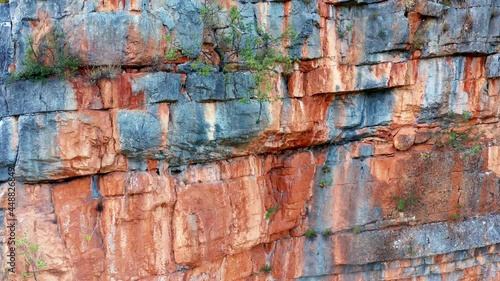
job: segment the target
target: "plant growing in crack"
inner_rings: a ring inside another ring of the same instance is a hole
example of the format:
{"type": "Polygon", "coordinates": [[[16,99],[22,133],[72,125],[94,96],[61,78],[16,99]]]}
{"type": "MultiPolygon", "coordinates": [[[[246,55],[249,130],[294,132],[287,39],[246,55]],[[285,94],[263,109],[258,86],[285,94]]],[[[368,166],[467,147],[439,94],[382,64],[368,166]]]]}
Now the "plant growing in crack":
{"type": "Polygon", "coordinates": [[[458,150],[462,152],[460,156],[462,158],[475,155],[480,154],[482,150],[481,139],[485,137],[485,131],[479,130],[477,125],[469,126],[470,121],[473,117],[472,113],[468,111],[463,111],[462,114],[457,114],[451,111],[443,118],[442,126],[437,129],[431,136],[434,140],[434,143],[430,152],[426,152],[422,154],[422,159],[427,160],[431,158],[432,151],[443,147],[449,148],[454,150],[458,150]]]}
{"type": "Polygon", "coordinates": [[[432,23],[423,21],[420,25],[415,32],[413,36],[413,41],[411,46],[411,50],[413,51],[418,50],[422,50],[428,42],[427,34],[428,30],[434,25],[432,23]]]}
{"type": "Polygon", "coordinates": [[[272,271],[272,269],[271,265],[267,264],[265,264],[260,270],[260,272],[264,273],[268,273],[272,271]]]}
{"type": "Polygon", "coordinates": [[[363,226],[357,225],[355,225],[352,230],[352,233],[357,234],[359,234],[363,232],[363,226]]]}
{"type": "Polygon", "coordinates": [[[322,236],[325,238],[328,238],[334,234],[332,230],[329,228],[327,229],[326,229],[322,232],[322,236]]]}
{"type": "Polygon", "coordinates": [[[116,78],[120,74],[122,70],[120,66],[109,65],[107,66],[96,66],[90,67],[85,69],[85,73],[87,78],[89,82],[89,84],[94,85],[96,84],[98,80],[103,79],[112,79],[116,78]]]}
{"type": "Polygon", "coordinates": [[[456,207],[456,212],[450,215],[450,219],[454,221],[455,221],[459,220],[461,216],[461,212],[463,207],[463,205],[459,204],[456,207]]]}
{"type": "Polygon", "coordinates": [[[345,39],[349,33],[350,32],[351,32],[354,26],[352,23],[350,23],[346,25],[345,24],[343,28],[339,22],[339,25],[337,27],[337,33],[340,40],[345,39]]]}
{"type": "Polygon", "coordinates": [[[226,73],[237,71],[247,71],[253,73],[253,79],[256,86],[248,100],[270,101],[269,94],[272,90],[272,81],[276,73],[282,72],[286,74],[291,73],[293,60],[280,50],[282,45],[290,40],[295,40],[297,36],[296,32],[291,28],[287,28],[278,36],[274,37],[262,28],[254,25],[253,21],[246,21],[242,14],[242,10],[233,5],[227,11],[214,0],[204,0],[200,9],[201,19],[204,25],[204,33],[206,37],[206,48],[202,48],[201,54],[187,54],[181,47],[174,44],[170,34],[166,38],[171,48],[167,49],[165,57],[170,60],[177,59],[181,52],[190,57],[195,57],[192,67],[194,71],[207,75],[214,71],[226,73]]]}
{"type": "Polygon", "coordinates": [[[322,168],[323,173],[328,173],[332,170],[331,169],[328,165],[324,165],[322,168]]]}
{"type": "Polygon", "coordinates": [[[304,235],[305,235],[305,237],[309,240],[313,240],[318,236],[318,232],[314,229],[307,229],[304,235]]]}
{"type": "Polygon", "coordinates": [[[409,246],[407,250],[407,253],[411,256],[415,256],[417,253],[416,249],[413,248],[413,246],[409,246]]]}
{"type": "Polygon", "coordinates": [[[326,188],[332,185],[332,180],[328,181],[328,182],[325,180],[321,180],[318,185],[319,187],[323,189],[324,188],[326,188]]]}
{"type": "Polygon", "coordinates": [[[60,27],[53,27],[36,42],[30,37],[27,40],[27,47],[21,64],[24,68],[20,71],[16,73],[12,73],[8,80],[9,83],[20,80],[40,81],[44,82],[47,78],[52,77],[63,78],[68,76],[80,68],[80,59],[74,55],[65,37],[65,34],[60,27]]]}
{"type": "Polygon", "coordinates": [[[268,220],[272,218],[277,211],[278,209],[278,207],[273,207],[269,209],[266,212],[265,218],[268,220]]]}

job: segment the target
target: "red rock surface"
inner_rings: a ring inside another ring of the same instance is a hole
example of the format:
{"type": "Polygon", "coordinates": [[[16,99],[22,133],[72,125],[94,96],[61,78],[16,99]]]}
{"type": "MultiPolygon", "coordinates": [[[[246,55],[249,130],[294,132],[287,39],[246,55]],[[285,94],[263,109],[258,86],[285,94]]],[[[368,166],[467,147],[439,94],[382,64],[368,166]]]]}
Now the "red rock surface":
{"type": "MultiPolygon", "coordinates": [[[[130,16],[120,47],[112,56],[122,58],[122,73],[90,84],[83,75],[69,79],[76,108],[0,116],[0,133],[5,126],[14,131],[0,148],[19,149],[13,160],[30,159],[36,179],[30,178],[17,166],[16,212],[18,234],[41,246],[36,255],[48,264],[37,273],[38,280],[434,280],[500,280],[500,177],[499,78],[488,62],[498,54],[439,48],[460,48],[460,43],[426,42],[425,48],[413,49],[427,21],[441,19],[421,4],[414,8],[405,1],[368,1],[318,0],[300,10],[318,31],[318,47],[311,41],[297,49],[301,56],[289,78],[278,74],[273,79],[272,103],[261,103],[258,113],[243,110],[236,99],[214,95],[198,103],[187,89],[190,76],[181,70],[188,58],[183,57],[169,65],[161,61],[154,64],[158,50],[165,51],[167,25],[154,30],[155,20],[169,22],[170,18],[145,19],[148,11],[162,5],[156,1],[97,1],[91,13],[116,17],[130,16]],[[382,27],[389,10],[402,18],[388,32],[409,31],[400,35],[367,34],[371,19],[382,27]],[[166,75],[164,69],[174,76],[160,76],[167,88],[149,84],[152,74],[166,75]],[[28,139],[30,124],[49,137],[28,139]],[[385,36],[390,37],[383,47],[378,40],[385,36]],[[180,91],[172,93],[178,78],[180,91]],[[35,147],[25,143],[44,142],[35,147]]],[[[273,1],[256,4],[256,19],[272,24],[280,18],[282,30],[296,19],[298,1],[273,1]],[[266,12],[282,4],[283,16],[267,17],[266,12]]],[[[107,63],[93,57],[99,42],[84,23],[69,32],[77,52],[85,58],[84,63],[107,63]]],[[[0,233],[4,239],[2,258],[6,257],[8,194],[8,182],[0,182],[0,210],[5,217],[0,233]]],[[[19,261],[15,274],[8,274],[5,258],[0,275],[18,281],[27,267],[19,261]]],[[[31,26],[36,38],[52,23],[45,16],[31,26]]],[[[453,7],[456,14],[476,9],[471,7],[453,7]]],[[[219,1],[227,7],[234,1],[219,1]]],[[[491,25],[498,23],[492,15],[491,25]]],[[[79,12],[69,17],[78,19],[79,12]]]]}

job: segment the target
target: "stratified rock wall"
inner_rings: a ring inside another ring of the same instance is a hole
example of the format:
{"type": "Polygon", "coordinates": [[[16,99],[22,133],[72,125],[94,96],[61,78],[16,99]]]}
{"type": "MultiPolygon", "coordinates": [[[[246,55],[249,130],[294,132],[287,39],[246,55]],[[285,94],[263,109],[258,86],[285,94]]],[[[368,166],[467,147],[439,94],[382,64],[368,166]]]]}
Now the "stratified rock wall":
{"type": "Polygon", "coordinates": [[[188,60],[200,53],[204,38],[199,0],[52,1],[13,0],[0,6],[0,232],[3,238],[0,273],[5,280],[21,280],[26,267],[20,252],[17,256],[17,274],[7,272],[9,168],[15,167],[17,234],[41,246],[37,253],[47,264],[36,276],[42,280],[500,280],[500,0],[439,1],[351,0],[219,1],[225,6],[238,5],[246,22],[259,25],[275,36],[292,26],[298,37],[281,46],[296,60],[291,75],[275,74],[270,101],[241,102],[255,86],[250,72],[200,74],[192,70],[188,60]],[[10,72],[21,70],[29,35],[37,40],[54,26],[61,26],[73,51],[81,58],[81,71],[65,80],[5,82],[10,72]],[[121,74],[89,83],[84,68],[119,65],[121,74]],[[164,55],[168,47],[167,33],[186,56],[169,62],[164,55]]]}

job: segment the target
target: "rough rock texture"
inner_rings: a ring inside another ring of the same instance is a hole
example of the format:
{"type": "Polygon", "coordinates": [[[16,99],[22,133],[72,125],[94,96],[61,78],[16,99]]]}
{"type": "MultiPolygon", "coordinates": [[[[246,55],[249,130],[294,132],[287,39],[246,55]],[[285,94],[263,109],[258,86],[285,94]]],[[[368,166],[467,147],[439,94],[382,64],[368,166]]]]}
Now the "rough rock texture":
{"type": "Polygon", "coordinates": [[[202,3],[198,0],[50,1],[11,0],[9,4],[0,4],[0,193],[1,277],[7,280],[21,280],[26,268],[23,256],[18,249],[16,273],[8,273],[9,201],[10,169],[15,168],[17,234],[40,246],[36,255],[48,264],[36,274],[39,280],[500,280],[500,0],[443,1],[331,0],[219,1],[224,6],[239,5],[244,20],[277,35],[290,26],[298,33],[296,39],[283,42],[283,49],[296,60],[291,74],[275,73],[269,101],[242,103],[256,87],[252,73],[242,71],[226,73],[213,71],[206,76],[193,70],[190,61],[201,52],[204,35],[200,15],[202,3]],[[8,73],[22,69],[28,37],[39,38],[53,26],[62,26],[73,52],[81,58],[81,69],[71,77],[40,82],[19,81],[7,84],[8,73]],[[112,64],[122,67],[117,76],[90,82],[84,68],[112,64]],[[169,62],[164,55],[169,45],[164,35],[170,35],[184,56],[169,62]]]}

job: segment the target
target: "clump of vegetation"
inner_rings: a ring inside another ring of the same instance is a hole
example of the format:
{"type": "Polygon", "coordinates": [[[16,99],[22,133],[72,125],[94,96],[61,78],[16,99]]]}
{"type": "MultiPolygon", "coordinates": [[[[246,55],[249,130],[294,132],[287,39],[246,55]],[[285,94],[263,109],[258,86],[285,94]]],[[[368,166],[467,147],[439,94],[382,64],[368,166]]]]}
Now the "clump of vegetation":
{"type": "Polygon", "coordinates": [[[40,247],[40,244],[30,242],[26,233],[25,232],[23,236],[16,240],[16,245],[20,251],[21,254],[24,260],[24,268],[22,269],[21,276],[23,279],[34,278],[34,280],[37,280],[37,274],[44,268],[48,265],[40,255],[39,251],[40,247]]]}
{"type": "MultiPolygon", "coordinates": [[[[178,50],[174,48],[168,48],[165,53],[165,57],[166,59],[171,61],[176,60],[181,57],[178,50]]],[[[168,34],[165,37],[165,39],[169,45],[171,45],[173,44],[173,40],[172,35],[168,34]]]]}
{"type": "Polygon", "coordinates": [[[380,30],[377,35],[378,35],[379,38],[384,39],[387,37],[387,31],[385,30],[380,30]]]}
{"type": "Polygon", "coordinates": [[[353,233],[355,234],[359,234],[363,232],[363,227],[359,225],[355,225],[352,230],[353,233]]]}
{"type": "Polygon", "coordinates": [[[339,37],[339,39],[344,39],[353,28],[353,24],[351,23],[350,23],[344,27],[346,28],[344,30],[339,23],[337,29],[337,33],[339,37]]]}
{"type": "Polygon", "coordinates": [[[471,112],[467,111],[463,111],[461,115],[461,118],[463,122],[467,122],[471,120],[473,116],[473,114],[471,112]]]}
{"type": "Polygon", "coordinates": [[[95,84],[98,80],[103,79],[112,79],[116,78],[120,74],[122,70],[119,66],[110,65],[108,66],[96,66],[88,68],[84,71],[88,79],[91,84],[95,84]]]}
{"type": "Polygon", "coordinates": [[[480,153],[481,151],[481,145],[479,144],[474,144],[474,145],[465,151],[462,155],[464,157],[471,155],[475,155],[480,153]]]}
{"type": "Polygon", "coordinates": [[[38,42],[34,42],[32,38],[27,38],[27,47],[24,58],[21,64],[24,68],[20,72],[12,73],[7,82],[12,82],[20,80],[43,81],[50,77],[64,78],[68,76],[80,67],[80,59],[73,54],[69,45],[65,38],[64,32],[58,27],[53,27],[50,31],[43,35],[38,42]]]}
{"type": "Polygon", "coordinates": [[[207,0],[202,3],[200,12],[205,31],[204,33],[208,38],[207,42],[211,44],[209,48],[202,48],[201,54],[197,55],[174,44],[170,35],[166,37],[170,47],[165,53],[165,57],[170,60],[177,59],[181,52],[191,58],[196,57],[193,70],[208,76],[212,72],[214,67],[218,72],[248,71],[253,73],[253,80],[257,86],[249,99],[261,101],[270,101],[269,94],[272,90],[272,80],[277,72],[281,71],[286,74],[291,73],[293,61],[287,54],[280,51],[283,43],[289,40],[296,40],[297,34],[293,29],[287,28],[280,36],[274,37],[262,28],[254,26],[253,22],[249,23],[245,22],[241,12],[237,7],[233,6],[227,11],[214,0],[207,0]]]}
{"type": "Polygon", "coordinates": [[[417,253],[415,249],[414,250],[412,246],[410,246],[407,251],[410,256],[413,256],[417,253]]]}
{"type": "Polygon", "coordinates": [[[305,237],[309,240],[313,240],[318,236],[318,232],[314,229],[307,229],[305,233],[305,237]]]}
{"type": "Polygon", "coordinates": [[[425,152],[421,154],[422,159],[425,160],[429,160],[431,155],[430,154],[429,152],[425,152]]]}
{"type": "Polygon", "coordinates": [[[423,48],[427,42],[426,34],[428,29],[428,27],[426,24],[425,26],[418,28],[414,35],[413,39],[412,48],[414,50],[419,50],[423,49],[423,48]]]}
{"type": "Polygon", "coordinates": [[[445,1],[441,1],[441,4],[451,7],[452,5],[451,1],[449,0],[443,0],[445,1]]]}
{"type": "Polygon", "coordinates": [[[437,132],[433,133],[434,142],[433,149],[441,147],[450,147],[456,149],[461,150],[469,146],[461,155],[463,157],[477,154],[481,152],[481,144],[477,142],[484,136],[484,131],[479,131],[476,125],[470,126],[464,129],[463,127],[468,124],[473,117],[472,113],[468,111],[465,111],[461,114],[456,114],[450,111],[444,120],[443,125],[437,132]]]}
{"type": "Polygon", "coordinates": [[[213,69],[214,69],[212,65],[206,63],[201,60],[199,60],[192,62],[190,65],[192,70],[204,76],[208,76],[212,73],[213,69]]]}
{"type": "Polygon", "coordinates": [[[321,180],[318,185],[319,185],[320,188],[326,188],[332,185],[332,180],[328,181],[328,182],[325,180],[321,180]]]}
{"type": "Polygon", "coordinates": [[[392,200],[396,202],[396,210],[399,212],[404,212],[410,207],[416,206],[417,200],[416,196],[412,193],[407,197],[402,197],[394,196],[393,195],[392,200]]]}
{"type": "Polygon", "coordinates": [[[331,169],[328,165],[324,165],[322,168],[323,173],[328,173],[332,170],[331,169]]]}
{"type": "Polygon", "coordinates": [[[276,213],[278,208],[277,207],[273,207],[269,209],[268,209],[266,213],[265,218],[268,220],[276,213]]]}
{"type": "Polygon", "coordinates": [[[268,264],[264,265],[260,270],[260,272],[267,273],[272,271],[272,267],[268,264]]]}
{"type": "MultiPolygon", "coordinates": [[[[453,4],[452,0],[438,0],[438,3],[442,3],[440,4],[445,5],[451,7],[453,6],[453,4]]],[[[459,5],[466,4],[467,0],[453,0],[459,5]]]]}
{"type": "Polygon", "coordinates": [[[455,213],[453,213],[450,217],[451,220],[456,221],[460,219],[461,215],[461,211],[463,207],[463,205],[459,204],[456,206],[456,210],[457,209],[455,213]]]}
{"type": "Polygon", "coordinates": [[[329,228],[327,229],[322,232],[322,236],[325,238],[327,238],[333,235],[334,234],[332,230],[329,228]]]}
{"type": "Polygon", "coordinates": [[[465,34],[471,31],[473,26],[474,20],[470,11],[468,10],[464,19],[464,22],[462,26],[462,33],[465,34]]]}

